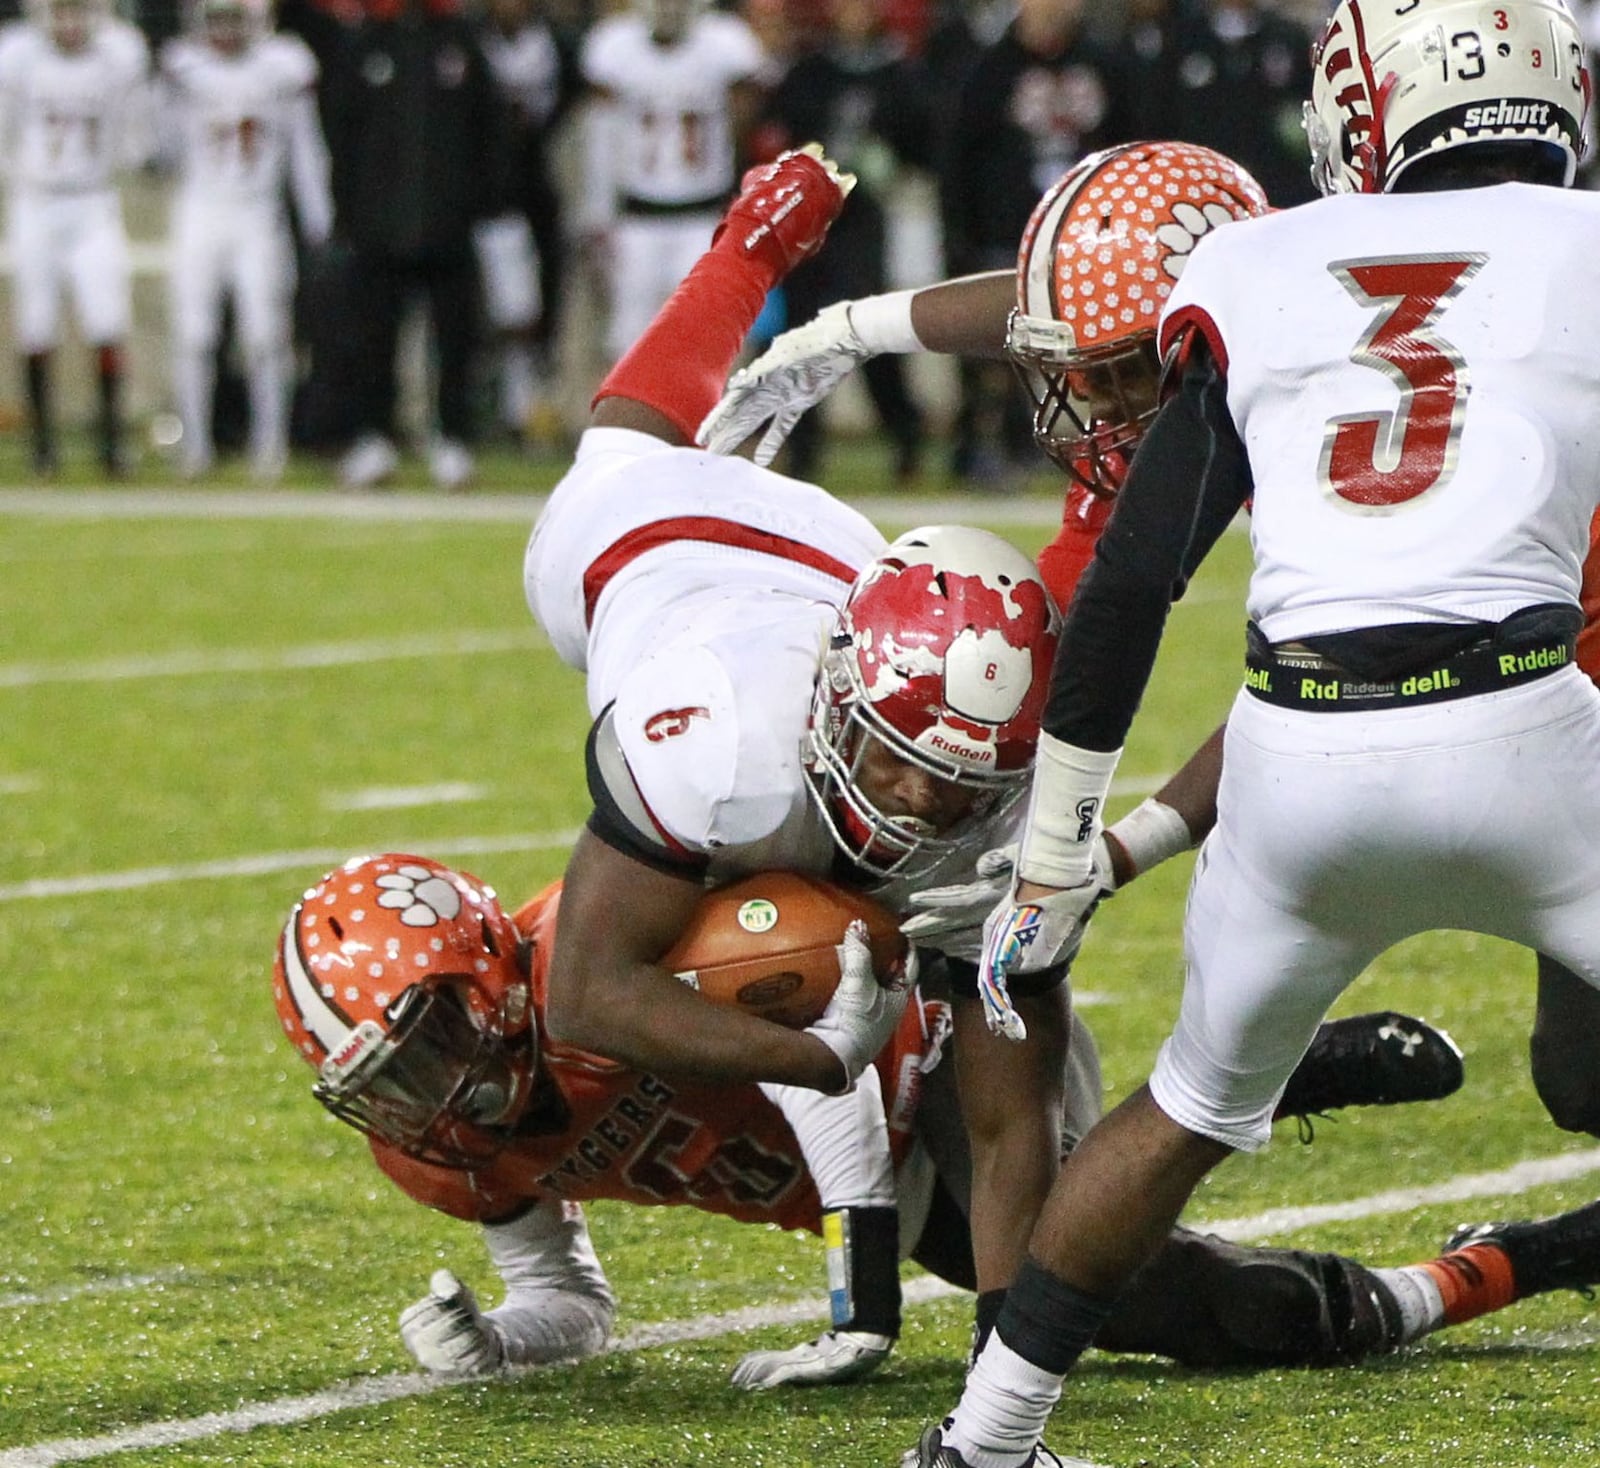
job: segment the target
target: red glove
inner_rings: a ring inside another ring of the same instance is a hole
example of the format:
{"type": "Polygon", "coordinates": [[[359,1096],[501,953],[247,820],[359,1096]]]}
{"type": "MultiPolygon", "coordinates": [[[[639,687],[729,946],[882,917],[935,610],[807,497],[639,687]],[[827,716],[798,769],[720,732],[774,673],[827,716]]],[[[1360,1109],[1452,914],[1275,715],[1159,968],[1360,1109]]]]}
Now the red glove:
{"type": "Polygon", "coordinates": [[[731,247],[762,262],[773,274],[772,284],[801,262],[817,252],[856,180],[853,174],[840,173],[834,161],[823,156],[820,145],[813,143],[781,155],[773,162],[752,168],[742,178],[739,194],[728,208],[713,237],[713,249],[724,251],[731,247]]]}

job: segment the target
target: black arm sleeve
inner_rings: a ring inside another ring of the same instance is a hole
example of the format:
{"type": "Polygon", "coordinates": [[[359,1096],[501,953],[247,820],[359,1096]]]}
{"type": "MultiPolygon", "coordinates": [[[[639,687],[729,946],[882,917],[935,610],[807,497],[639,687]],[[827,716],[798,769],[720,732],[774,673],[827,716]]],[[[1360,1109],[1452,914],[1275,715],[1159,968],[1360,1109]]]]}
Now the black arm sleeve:
{"type": "Polygon", "coordinates": [[[1197,339],[1175,394],[1162,406],[1141,446],[1071,604],[1055,659],[1043,727],[1054,737],[1090,750],[1111,751],[1123,745],[1151,672],[1171,603],[1181,596],[1191,574],[1249,497],[1253,485],[1245,451],[1226,405],[1226,379],[1201,338],[1197,339]]]}

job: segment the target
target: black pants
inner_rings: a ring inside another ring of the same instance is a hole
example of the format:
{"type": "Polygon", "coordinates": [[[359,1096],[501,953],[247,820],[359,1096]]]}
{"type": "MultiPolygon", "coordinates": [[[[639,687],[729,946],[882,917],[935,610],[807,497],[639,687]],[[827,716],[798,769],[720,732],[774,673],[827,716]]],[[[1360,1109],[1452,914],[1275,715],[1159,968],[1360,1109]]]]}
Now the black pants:
{"type": "Polygon", "coordinates": [[[360,353],[357,362],[357,432],[393,435],[397,394],[396,357],[399,329],[408,302],[419,295],[426,301],[434,338],[437,388],[437,429],[441,436],[469,443],[474,439],[472,404],[473,371],[479,336],[479,290],[476,263],[468,238],[456,247],[404,258],[357,249],[353,263],[352,282],[360,353]]]}

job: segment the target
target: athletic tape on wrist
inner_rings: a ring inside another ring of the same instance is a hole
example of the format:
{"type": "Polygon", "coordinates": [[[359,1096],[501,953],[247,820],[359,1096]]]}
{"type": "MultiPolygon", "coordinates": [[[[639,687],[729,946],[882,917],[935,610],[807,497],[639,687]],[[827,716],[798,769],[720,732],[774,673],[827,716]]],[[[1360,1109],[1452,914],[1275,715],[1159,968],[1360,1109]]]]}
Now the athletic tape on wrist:
{"type": "Polygon", "coordinates": [[[1107,834],[1118,842],[1127,854],[1135,873],[1142,873],[1195,845],[1195,839],[1186,821],[1176,809],[1153,797],[1149,797],[1107,829],[1107,834]]]}
{"type": "Polygon", "coordinates": [[[1040,738],[1030,798],[1028,819],[1017,868],[1019,879],[1060,888],[1082,885],[1091,875],[1095,842],[1101,830],[1104,802],[1122,751],[1094,751],[1071,745],[1044,732],[1040,738]]]}
{"type": "Polygon", "coordinates": [[[916,353],[924,348],[914,329],[911,318],[911,303],[916,291],[907,289],[858,299],[848,304],[846,314],[851,327],[862,346],[874,355],[916,353]]]}

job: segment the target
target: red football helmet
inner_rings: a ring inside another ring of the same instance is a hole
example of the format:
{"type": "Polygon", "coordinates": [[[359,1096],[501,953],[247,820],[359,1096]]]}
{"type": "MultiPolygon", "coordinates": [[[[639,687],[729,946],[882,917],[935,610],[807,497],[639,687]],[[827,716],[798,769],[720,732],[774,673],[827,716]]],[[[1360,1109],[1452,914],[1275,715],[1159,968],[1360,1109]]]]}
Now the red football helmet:
{"type": "Polygon", "coordinates": [[[1057,613],[1033,563],[1010,543],[976,528],[948,526],[914,530],[897,539],[859,575],[843,607],[819,677],[809,726],[806,759],[813,794],[836,844],[859,868],[878,876],[916,874],[962,844],[962,828],[1016,799],[1025,788],[1033,762],[1057,637],[1057,613]],[[860,786],[864,752],[874,739],[899,759],[979,795],[970,814],[946,832],[916,817],[886,814],[860,786]]]}
{"type": "Polygon", "coordinates": [[[274,973],[274,998],[286,1034],[319,1074],[312,1094],[340,1119],[420,1160],[461,1168],[484,1164],[504,1146],[503,1128],[518,1116],[532,1088],[536,1035],[524,945],[490,889],[471,877],[419,856],[391,854],[351,860],[326,876],[297,903],[279,940],[274,973]]]}
{"type": "Polygon", "coordinates": [[[1116,494],[1136,445],[1157,408],[1159,367],[1155,342],[1159,314],[1189,254],[1202,237],[1224,223],[1268,212],[1265,194],[1247,171],[1212,149],[1182,143],[1133,143],[1105,150],[1079,161],[1037,204],[1021,241],[1017,267],[1018,304],[1010,320],[1006,349],[1035,404],[1034,435],[1039,446],[1073,478],[1103,497],[1116,494]]]}

